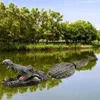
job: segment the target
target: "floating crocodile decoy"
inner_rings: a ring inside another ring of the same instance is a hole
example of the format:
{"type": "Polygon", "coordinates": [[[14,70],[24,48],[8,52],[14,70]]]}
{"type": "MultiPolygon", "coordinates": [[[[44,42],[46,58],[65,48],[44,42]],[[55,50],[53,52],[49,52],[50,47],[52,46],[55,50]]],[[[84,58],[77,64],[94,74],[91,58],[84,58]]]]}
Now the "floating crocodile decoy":
{"type": "Polygon", "coordinates": [[[75,73],[75,69],[78,68],[86,66],[90,60],[97,60],[97,58],[95,57],[88,57],[87,59],[83,59],[78,61],[76,61],[72,63],[62,62],[55,65],[48,71],[48,74],[47,74],[42,71],[34,69],[31,65],[29,66],[24,66],[17,64],[16,64],[9,59],[6,59],[1,62],[7,67],[5,68],[10,68],[16,72],[18,72],[18,76],[14,78],[10,78],[7,80],[3,80],[2,82],[5,86],[12,87],[16,87],[27,86],[36,85],[44,81],[48,80],[49,77],[54,78],[60,79],[69,77],[70,76],[74,74],[75,73]]]}

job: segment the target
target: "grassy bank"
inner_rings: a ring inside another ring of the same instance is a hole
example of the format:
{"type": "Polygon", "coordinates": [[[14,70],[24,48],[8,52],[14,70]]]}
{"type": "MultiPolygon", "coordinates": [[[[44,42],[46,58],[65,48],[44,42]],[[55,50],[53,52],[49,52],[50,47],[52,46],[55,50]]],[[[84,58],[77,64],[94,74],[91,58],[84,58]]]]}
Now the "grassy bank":
{"type": "Polygon", "coordinates": [[[83,48],[81,49],[91,48],[93,46],[89,45],[78,45],[70,44],[72,45],[60,44],[38,44],[36,45],[30,44],[25,47],[29,50],[60,50],[73,49],[80,49],[83,48]]]}
{"type": "Polygon", "coordinates": [[[93,47],[92,45],[82,45],[76,44],[78,45],[72,44],[68,45],[64,44],[46,44],[42,43],[36,44],[25,44],[15,43],[3,44],[4,43],[0,44],[0,51],[31,51],[46,50],[59,50],[74,49],[89,49],[93,47]]]}

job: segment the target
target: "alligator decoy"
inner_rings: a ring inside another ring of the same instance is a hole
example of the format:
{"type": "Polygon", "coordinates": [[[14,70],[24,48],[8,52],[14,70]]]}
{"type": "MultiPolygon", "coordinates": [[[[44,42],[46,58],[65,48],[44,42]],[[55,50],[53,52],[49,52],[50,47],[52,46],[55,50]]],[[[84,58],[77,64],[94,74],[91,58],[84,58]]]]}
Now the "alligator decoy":
{"type": "Polygon", "coordinates": [[[36,85],[44,81],[48,80],[49,77],[59,79],[66,78],[74,74],[75,73],[75,69],[78,68],[86,66],[89,62],[91,60],[98,60],[96,59],[98,58],[89,56],[88,58],[76,61],[75,61],[72,63],[62,62],[55,65],[48,71],[48,74],[44,73],[43,71],[37,70],[30,65],[31,66],[23,66],[19,64],[16,64],[9,59],[6,59],[2,61],[2,65],[3,64],[7,67],[5,68],[10,68],[19,74],[18,75],[18,76],[14,78],[10,78],[7,80],[3,80],[2,82],[5,86],[12,87],[16,87],[27,86],[36,85]]]}

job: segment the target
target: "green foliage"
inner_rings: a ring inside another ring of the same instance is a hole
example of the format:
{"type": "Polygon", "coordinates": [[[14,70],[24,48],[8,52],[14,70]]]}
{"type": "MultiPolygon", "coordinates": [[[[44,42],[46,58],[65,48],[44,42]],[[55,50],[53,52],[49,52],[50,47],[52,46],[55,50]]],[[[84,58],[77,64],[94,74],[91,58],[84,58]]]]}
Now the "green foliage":
{"type": "Polygon", "coordinates": [[[3,43],[8,44],[12,42],[27,43],[37,43],[40,41],[44,41],[47,43],[53,41],[53,42],[58,41],[64,40],[67,42],[65,43],[73,42],[84,43],[88,43],[96,39],[98,39],[96,34],[97,32],[95,28],[90,22],[81,20],[71,23],[67,22],[69,21],[63,22],[63,15],[62,15],[58,12],[56,12],[52,10],[43,10],[45,9],[38,10],[38,8],[32,8],[30,11],[29,9],[25,7],[19,8],[15,5],[12,3],[11,3],[7,6],[3,5],[5,4],[1,2],[0,5],[0,42],[5,42],[3,43]]]}
{"type": "Polygon", "coordinates": [[[61,44],[56,45],[58,44],[30,44],[26,46],[26,49],[29,50],[63,50],[68,48],[69,47],[64,44],[63,45],[61,44]]]}
{"type": "Polygon", "coordinates": [[[65,34],[64,35],[64,36],[66,40],[66,41],[81,43],[87,44],[94,40],[96,40],[97,36],[97,32],[95,27],[88,21],[78,20],[78,21],[70,23],[71,24],[67,25],[67,30],[65,34]]]}
{"type": "Polygon", "coordinates": [[[2,41],[9,42],[7,43],[16,41],[19,42],[25,42],[34,43],[39,42],[40,39],[45,39],[46,41],[51,40],[58,40],[60,36],[59,28],[59,24],[62,20],[62,15],[58,12],[57,12],[50,10],[47,11],[43,9],[39,11],[38,8],[32,8],[32,10],[31,11],[25,7],[19,8],[12,3],[11,2],[7,8],[3,3],[0,3],[0,34],[1,32],[0,40],[2,41]]]}

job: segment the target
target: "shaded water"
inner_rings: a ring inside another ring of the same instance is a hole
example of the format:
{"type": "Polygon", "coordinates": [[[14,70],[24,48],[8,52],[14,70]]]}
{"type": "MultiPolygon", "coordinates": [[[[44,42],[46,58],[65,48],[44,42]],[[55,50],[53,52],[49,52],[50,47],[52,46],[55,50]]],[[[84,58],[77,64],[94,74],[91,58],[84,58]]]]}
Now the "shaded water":
{"type": "MultiPolygon", "coordinates": [[[[94,51],[94,53],[98,59],[97,61],[92,61],[86,66],[80,69],[77,69],[75,73],[75,74],[68,78],[60,80],[54,79],[50,79],[38,85],[34,86],[23,87],[17,88],[8,88],[3,86],[2,84],[2,80],[16,75],[15,74],[12,70],[5,70],[5,67],[0,63],[0,100],[41,100],[66,100],[64,99],[73,100],[100,100],[100,85],[99,87],[100,81],[100,69],[99,65],[100,59],[100,55],[98,52],[94,51]]],[[[0,62],[3,60],[8,58],[12,60],[13,62],[24,65],[28,65],[30,64],[36,68],[37,69],[44,71],[45,71],[46,74],[50,68],[57,63],[64,62],[73,62],[73,61],[82,59],[92,55],[94,54],[90,52],[92,51],[58,51],[54,52],[18,52],[0,53],[0,62]]]]}

